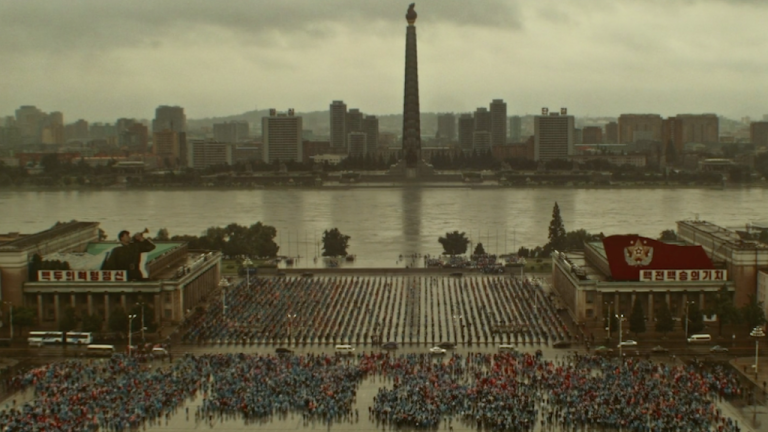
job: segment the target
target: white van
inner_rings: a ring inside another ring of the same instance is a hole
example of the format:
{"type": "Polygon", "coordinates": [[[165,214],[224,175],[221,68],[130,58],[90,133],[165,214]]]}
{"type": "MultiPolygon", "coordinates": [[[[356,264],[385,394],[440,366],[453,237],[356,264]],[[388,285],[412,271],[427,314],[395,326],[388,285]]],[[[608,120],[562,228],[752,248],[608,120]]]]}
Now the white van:
{"type": "Polygon", "coordinates": [[[498,346],[498,351],[503,352],[514,352],[516,351],[516,347],[513,345],[506,344],[502,344],[498,346]]]}
{"type": "Polygon", "coordinates": [[[711,336],[708,334],[696,334],[692,335],[687,339],[688,343],[706,343],[711,341],[711,336]]]}
{"type": "Polygon", "coordinates": [[[86,355],[90,357],[111,357],[115,353],[115,349],[113,345],[108,345],[92,344],[87,346],[86,351],[86,355]]]}
{"type": "Polygon", "coordinates": [[[340,355],[349,355],[353,354],[355,350],[353,346],[349,345],[336,345],[335,348],[335,352],[340,355]]]}

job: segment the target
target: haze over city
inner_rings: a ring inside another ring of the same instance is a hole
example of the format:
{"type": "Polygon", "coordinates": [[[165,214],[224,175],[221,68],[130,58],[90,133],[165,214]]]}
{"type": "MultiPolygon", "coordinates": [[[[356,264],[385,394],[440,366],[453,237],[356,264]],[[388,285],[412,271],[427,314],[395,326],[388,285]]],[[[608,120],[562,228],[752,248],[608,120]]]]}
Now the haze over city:
{"type": "MultiPolygon", "coordinates": [[[[370,114],[393,114],[402,111],[404,27],[403,13],[410,1],[369,2],[300,0],[285,2],[136,1],[128,3],[93,1],[48,2],[0,0],[0,51],[4,59],[0,85],[0,113],[10,114],[21,105],[35,105],[45,111],[64,111],[67,123],[81,117],[92,121],[111,121],[119,117],[151,118],[158,104],[183,105],[189,118],[224,116],[257,109],[292,107],[301,112],[326,110],[332,100],[342,99],[370,114]]],[[[768,60],[762,55],[768,44],[761,36],[768,13],[768,2],[711,0],[671,1],[496,1],[425,0],[417,2],[421,112],[469,112],[495,98],[506,99],[509,114],[535,114],[543,106],[567,106],[573,114],[597,116],[647,112],[668,115],[711,112],[733,118],[764,115],[768,90],[762,84],[768,60]]]]}

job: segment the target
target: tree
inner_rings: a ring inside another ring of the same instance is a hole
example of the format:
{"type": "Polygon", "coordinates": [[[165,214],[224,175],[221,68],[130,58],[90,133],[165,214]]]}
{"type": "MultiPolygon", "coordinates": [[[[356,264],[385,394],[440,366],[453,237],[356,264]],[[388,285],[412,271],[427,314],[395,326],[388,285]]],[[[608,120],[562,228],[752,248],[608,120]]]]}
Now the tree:
{"type": "Polygon", "coordinates": [[[709,308],[705,309],[708,315],[717,314],[719,335],[722,336],[722,329],[724,324],[734,323],[738,323],[740,317],[739,310],[734,306],[732,293],[731,294],[724,285],[719,291],[712,296],[709,308]]]}
{"type": "Polygon", "coordinates": [[[661,308],[656,314],[656,319],[655,330],[662,333],[666,334],[674,329],[674,321],[669,307],[666,301],[661,303],[661,308]]]}
{"type": "Polygon", "coordinates": [[[79,321],[76,310],[70,306],[64,309],[58,323],[59,330],[63,332],[67,332],[75,330],[79,321]]]}
{"type": "Polygon", "coordinates": [[[19,328],[19,333],[22,333],[23,328],[35,325],[37,321],[37,310],[34,308],[22,306],[18,307],[14,307],[13,314],[13,324],[19,328]]]}
{"type": "Polygon", "coordinates": [[[766,319],[762,301],[758,301],[754,295],[750,295],[748,303],[740,308],[741,316],[750,330],[757,326],[763,325],[766,321],[766,319]]]}
{"type": "Polygon", "coordinates": [[[160,228],[157,233],[155,237],[155,240],[162,241],[168,241],[170,238],[168,230],[165,228],[160,228]]]}
{"type": "Polygon", "coordinates": [[[485,255],[486,253],[484,249],[483,245],[480,241],[480,243],[477,243],[476,247],[475,247],[473,255],[477,256],[480,255],[485,255]]]}
{"type": "Polygon", "coordinates": [[[636,299],[633,306],[629,319],[630,331],[636,334],[636,337],[640,333],[644,333],[646,330],[645,319],[645,315],[640,300],[636,299]]]}
{"type": "Polygon", "coordinates": [[[689,306],[688,311],[688,335],[700,332],[704,329],[703,314],[697,303],[694,303],[689,306]]]}
{"type": "Polygon", "coordinates": [[[85,332],[91,332],[96,333],[101,331],[103,326],[103,320],[101,316],[95,313],[91,315],[85,315],[82,319],[82,330],[85,332]]]}
{"type": "Polygon", "coordinates": [[[659,240],[664,242],[677,241],[677,235],[675,231],[676,230],[668,229],[663,231],[662,231],[659,236],[659,240]]]}
{"type": "Polygon", "coordinates": [[[466,253],[469,242],[465,232],[454,231],[446,233],[445,237],[439,237],[438,241],[443,247],[444,253],[450,255],[461,255],[466,253]]]}
{"type": "Polygon", "coordinates": [[[579,229],[579,230],[567,232],[565,239],[565,247],[562,249],[573,250],[582,250],[584,246],[584,243],[593,241],[601,239],[601,234],[595,235],[592,234],[583,229],[579,229]]]}
{"type": "Polygon", "coordinates": [[[323,251],[322,256],[347,256],[348,241],[350,240],[350,236],[344,235],[336,228],[329,230],[325,230],[322,237],[323,247],[323,251]]]}
{"type": "Polygon", "coordinates": [[[128,315],[122,307],[118,307],[113,309],[109,316],[108,325],[109,330],[113,332],[123,333],[128,330],[128,315]]]}
{"type": "Polygon", "coordinates": [[[555,202],[553,209],[552,219],[549,226],[548,242],[544,249],[548,254],[554,250],[558,250],[562,251],[566,245],[566,232],[560,212],[559,206],[557,202],[555,202]]]}

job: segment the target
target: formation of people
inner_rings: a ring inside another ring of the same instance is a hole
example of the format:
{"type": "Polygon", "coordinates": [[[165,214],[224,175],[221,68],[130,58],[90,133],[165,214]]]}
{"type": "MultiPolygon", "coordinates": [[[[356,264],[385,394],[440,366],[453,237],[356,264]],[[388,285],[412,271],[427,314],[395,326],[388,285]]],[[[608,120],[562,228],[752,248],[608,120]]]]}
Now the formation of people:
{"type": "Polygon", "coordinates": [[[438,277],[422,276],[378,276],[368,277],[346,276],[342,277],[290,277],[254,278],[248,286],[243,282],[214,297],[204,313],[196,315],[186,323],[181,341],[191,343],[236,344],[366,344],[376,342],[395,342],[405,344],[437,344],[441,342],[490,344],[497,343],[546,344],[571,340],[571,335],[551,301],[537,282],[531,280],[497,276],[438,277]]]}
{"type": "Polygon", "coordinates": [[[194,421],[214,427],[214,423],[232,420],[251,422],[298,413],[307,422],[335,423],[359,418],[355,407],[359,385],[367,378],[382,383],[369,406],[369,420],[378,424],[420,428],[452,427],[453,421],[484,429],[507,431],[553,430],[656,431],[740,431],[738,422],[723,414],[718,401],[742,396],[735,373],[716,366],[663,364],[639,359],[618,360],[595,356],[572,355],[556,360],[542,358],[540,354],[516,353],[455,355],[439,359],[422,354],[394,355],[379,352],[348,357],[314,354],[280,357],[268,355],[230,354],[185,355],[172,363],[152,367],[120,354],[106,360],[71,360],[40,367],[10,379],[10,388],[35,392],[29,402],[7,402],[0,412],[0,431],[124,431],[168,424],[169,418],[184,408],[188,422],[192,405],[194,421]]]}

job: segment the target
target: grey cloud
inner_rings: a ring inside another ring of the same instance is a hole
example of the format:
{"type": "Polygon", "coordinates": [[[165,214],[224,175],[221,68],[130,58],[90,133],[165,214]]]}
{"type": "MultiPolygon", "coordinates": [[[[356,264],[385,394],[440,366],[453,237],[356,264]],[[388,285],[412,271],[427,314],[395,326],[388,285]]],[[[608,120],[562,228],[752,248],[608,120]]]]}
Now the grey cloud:
{"type": "MultiPolygon", "coordinates": [[[[245,37],[268,36],[278,34],[305,36],[311,40],[321,39],[332,31],[335,25],[342,24],[356,28],[363,28],[372,24],[403,22],[409,1],[311,0],[276,1],[272,0],[240,1],[181,0],[138,0],[127,2],[96,0],[49,1],[31,0],[20,1],[5,0],[0,2],[0,40],[14,42],[2,44],[0,52],[62,52],[84,50],[99,51],[131,46],[152,47],[164,39],[180,38],[196,29],[216,29],[245,37]]],[[[522,27],[517,4],[506,0],[487,0],[479,4],[458,0],[423,0],[415,5],[418,13],[430,22],[469,26],[494,27],[515,29],[522,27]]]]}

